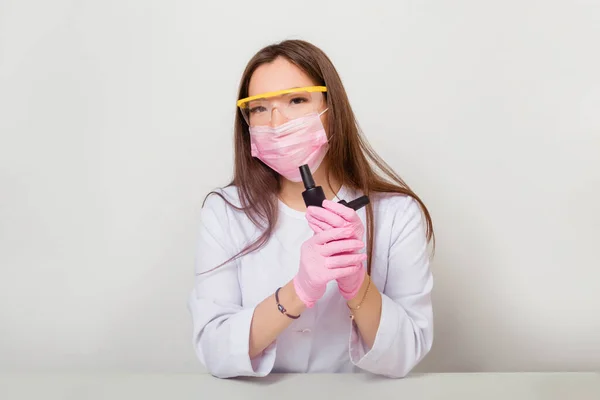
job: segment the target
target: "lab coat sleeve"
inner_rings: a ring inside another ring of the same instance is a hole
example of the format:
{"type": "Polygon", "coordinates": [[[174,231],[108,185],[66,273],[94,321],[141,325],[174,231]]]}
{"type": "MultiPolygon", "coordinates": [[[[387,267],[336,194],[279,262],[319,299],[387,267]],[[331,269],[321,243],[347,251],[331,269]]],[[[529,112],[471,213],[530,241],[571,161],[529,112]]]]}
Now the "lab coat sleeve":
{"type": "Polygon", "coordinates": [[[353,322],[350,338],[350,354],[352,362],[358,367],[372,373],[393,378],[401,378],[407,375],[425,356],[430,351],[433,340],[433,317],[431,295],[433,280],[429,264],[429,258],[424,219],[417,202],[412,199],[406,199],[406,204],[394,218],[390,243],[388,271],[385,287],[380,289],[382,300],[380,323],[372,348],[367,350],[357,327],[353,322]]]}
{"type": "MultiPolygon", "coordinates": [[[[196,275],[194,288],[189,298],[188,307],[192,315],[193,327],[193,345],[200,361],[213,376],[220,378],[228,378],[242,376],[266,376],[272,370],[275,359],[275,343],[264,350],[262,354],[251,360],[249,356],[249,343],[250,329],[255,307],[243,308],[237,269],[237,263],[233,261],[223,265],[214,271],[200,276],[196,275]]],[[[210,195],[201,211],[201,223],[197,248],[195,274],[207,271],[229,259],[239,251],[234,245],[229,233],[229,226],[225,202],[216,195],[210,195]]]]}

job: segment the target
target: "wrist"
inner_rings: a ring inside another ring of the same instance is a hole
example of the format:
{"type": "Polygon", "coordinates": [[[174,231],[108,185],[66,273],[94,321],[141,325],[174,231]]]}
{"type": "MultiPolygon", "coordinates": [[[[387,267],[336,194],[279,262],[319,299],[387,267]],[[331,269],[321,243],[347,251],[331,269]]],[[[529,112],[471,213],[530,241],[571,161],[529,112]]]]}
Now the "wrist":
{"type": "Polygon", "coordinates": [[[368,287],[369,279],[365,270],[361,276],[361,282],[359,286],[358,284],[358,289],[353,291],[353,292],[348,294],[348,297],[344,296],[347,301],[348,306],[352,308],[356,307],[363,299],[366,293],[368,287]]]}
{"type": "Polygon", "coordinates": [[[296,289],[296,283],[294,278],[281,288],[279,295],[279,299],[281,303],[285,306],[289,313],[296,315],[301,314],[307,307],[307,303],[310,304],[309,300],[303,300],[301,296],[297,293],[302,291],[296,289]]]}

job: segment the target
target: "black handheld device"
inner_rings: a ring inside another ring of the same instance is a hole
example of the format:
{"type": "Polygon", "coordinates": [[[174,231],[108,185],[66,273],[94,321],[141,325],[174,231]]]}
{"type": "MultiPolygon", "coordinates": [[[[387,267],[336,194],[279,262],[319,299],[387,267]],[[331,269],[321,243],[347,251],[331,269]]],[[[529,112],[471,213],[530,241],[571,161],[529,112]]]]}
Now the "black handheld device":
{"type": "Polygon", "coordinates": [[[312,206],[322,207],[322,203],[326,198],[323,190],[321,186],[316,186],[310,170],[307,164],[305,164],[299,167],[302,180],[304,184],[305,190],[302,194],[305,203],[307,207],[312,206]]]}
{"type": "MultiPolygon", "coordinates": [[[[322,203],[326,198],[323,190],[321,186],[316,186],[312,174],[308,165],[305,164],[299,167],[302,180],[306,190],[302,194],[306,206],[313,206],[322,207],[322,203]]],[[[347,203],[344,199],[338,202],[338,203],[346,206],[356,211],[370,203],[368,196],[364,195],[347,203]]]]}

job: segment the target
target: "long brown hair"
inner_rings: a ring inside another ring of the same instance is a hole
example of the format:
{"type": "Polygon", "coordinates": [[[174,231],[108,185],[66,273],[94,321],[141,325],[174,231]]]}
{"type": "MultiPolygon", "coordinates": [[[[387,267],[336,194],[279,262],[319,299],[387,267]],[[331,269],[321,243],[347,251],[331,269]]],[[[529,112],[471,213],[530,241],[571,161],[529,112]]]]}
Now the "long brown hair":
{"type": "MultiPolygon", "coordinates": [[[[306,41],[298,40],[288,40],[263,48],[250,60],[243,73],[239,88],[238,99],[247,97],[249,84],[253,73],[259,66],[272,62],[279,57],[283,57],[299,68],[311,78],[315,85],[327,86],[326,99],[328,109],[326,122],[329,145],[327,160],[330,175],[336,178],[341,184],[369,195],[375,192],[396,193],[412,197],[418,202],[426,220],[426,230],[427,240],[435,242],[431,216],[424,203],[408,186],[375,152],[364,137],[356,120],[341,80],[333,64],[322,50],[306,41]]],[[[262,234],[255,240],[230,259],[202,274],[209,272],[220,266],[259,249],[267,243],[272,234],[278,218],[278,194],[280,190],[280,177],[276,172],[251,155],[249,130],[239,108],[235,116],[234,139],[235,147],[234,176],[229,185],[237,187],[241,206],[234,205],[219,192],[213,191],[209,193],[219,195],[230,206],[239,211],[243,211],[254,224],[261,229],[262,234]]],[[[373,207],[371,203],[366,207],[367,223],[367,272],[371,273],[373,241],[373,207]]]]}

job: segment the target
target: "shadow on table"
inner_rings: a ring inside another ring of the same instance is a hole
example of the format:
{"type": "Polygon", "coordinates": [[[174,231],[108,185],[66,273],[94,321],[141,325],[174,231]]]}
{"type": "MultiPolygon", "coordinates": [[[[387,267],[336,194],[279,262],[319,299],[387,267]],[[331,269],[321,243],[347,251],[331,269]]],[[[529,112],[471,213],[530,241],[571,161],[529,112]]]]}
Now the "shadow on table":
{"type": "Polygon", "coordinates": [[[260,386],[267,386],[275,384],[280,382],[290,377],[290,375],[284,374],[270,374],[262,378],[250,377],[241,377],[231,378],[229,379],[235,381],[260,386]]]}

